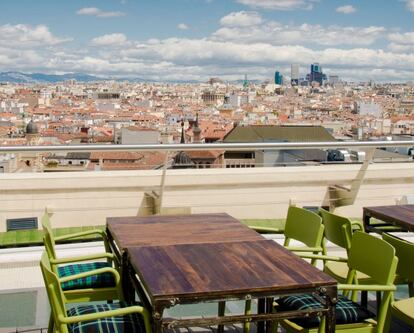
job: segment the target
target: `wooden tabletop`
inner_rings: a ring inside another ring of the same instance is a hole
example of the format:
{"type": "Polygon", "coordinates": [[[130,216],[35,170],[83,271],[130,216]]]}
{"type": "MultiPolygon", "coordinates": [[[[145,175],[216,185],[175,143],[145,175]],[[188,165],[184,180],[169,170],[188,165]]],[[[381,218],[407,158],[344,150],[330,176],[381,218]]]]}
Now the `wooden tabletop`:
{"type": "Polygon", "coordinates": [[[334,286],[338,283],[332,278],[290,252],[272,240],[257,240],[259,241],[171,245],[128,248],[128,256],[130,264],[138,275],[153,302],[157,302],[157,300],[179,298],[181,302],[186,300],[203,299],[208,299],[249,294],[258,296],[262,292],[274,292],[315,291],[315,288],[323,286],[334,286]]]}
{"type": "Polygon", "coordinates": [[[227,214],[195,214],[193,215],[159,216],[137,217],[115,217],[107,218],[107,227],[108,231],[121,251],[135,246],[170,245],[175,244],[231,242],[232,241],[246,241],[263,240],[262,236],[227,214]]]}
{"type": "Polygon", "coordinates": [[[388,222],[398,226],[400,226],[410,231],[414,231],[414,205],[392,205],[388,206],[365,207],[363,208],[364,222],[367,225],[369,222],[369,218],[372,217],[377,218],[385,222],[388,222]]]}

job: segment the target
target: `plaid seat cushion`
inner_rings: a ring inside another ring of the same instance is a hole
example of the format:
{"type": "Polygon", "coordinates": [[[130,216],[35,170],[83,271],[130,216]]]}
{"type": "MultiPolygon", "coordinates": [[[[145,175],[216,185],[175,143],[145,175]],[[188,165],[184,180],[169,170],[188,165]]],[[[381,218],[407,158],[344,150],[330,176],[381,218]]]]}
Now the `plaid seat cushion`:
{"type": "MultiPolygon", "coordinates": [[[[113,274],[109,273],[103,273],[82,278],[62,283],[61,286],[63,291],[78,289],[94,288],[111,287],[115,287],[115,280],[113,274]]],[[[74,264],[58,267],[58,273],[60,278],[71,276],[77,274],[86,272],[106,267],[111,267],[110,263],[104,262],[93,262],[89,263],[74,264]]]]}
{"type": "MultiPolygon", "coordinates": [[[[346,324],[362,322],[366,319],[376,317],[371,312],[341,295],[339,295],[337,304],[336,305],[336,324],[346,324]]],[[[323,306],[316,297],[311,294],[306,294],[304,295],[297,295],[284,297],[276,301],[278,302],[280,310],[288,311],[297,310],[303,310],[320,308],[323,306]]],[[[311,328],[318,327],[320,323],[320,318],[315,316],[316,317],[290,319],[295,323],[305,328],[311,328]]]]}
{"type": "MultiPolygon", "coordinates": [[[[110,317],[97,320],[72,324],[68,326],[69,333],[124,333],[145,333],[145,326],[141,314],[130,314],[125,316],[110,317]]],[[[119,303],[109,304],[91,304],[73,307],[67,311],[68,316],[72,316],[83,315],[112,310],[126,307],[126,303],[120,302],[119,303]]]]}

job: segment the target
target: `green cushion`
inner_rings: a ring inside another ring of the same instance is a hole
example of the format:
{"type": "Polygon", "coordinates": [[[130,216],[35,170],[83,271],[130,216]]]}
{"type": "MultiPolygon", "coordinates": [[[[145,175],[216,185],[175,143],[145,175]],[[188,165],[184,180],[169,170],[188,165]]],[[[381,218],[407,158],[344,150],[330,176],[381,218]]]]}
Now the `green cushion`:
{"type": "MultiPolygon", "coordinates": [[[[145,326],[141,314],[130,314],[125,316],[110,317],[97,320],[78,323],[68,325],[68,329],[70,333],[115,333],[113,332],[122,333],[145,333],[145,326]]],[[[127,306],[124,302],[118,302],[120,303],[108,304],[96,304],[77,306],[72,308],[67,311],[68,317],[73,316],[90,314],[123,308],[127,306]]]]}
{"type": "MultiPolygon", "coordinates": [[[[341,295],[338,295],[338,302],[336,305],[336,324],[348,324],[362,322],[367,319],[376,317],[371,312],[341,295]]],[[[285,311],[287,311],[317,309],[323,307],[318,298],[311,294],[306,294],[304,295],[295,295],[281,298],[277,302],[279,305],[278,309],[285,311]]],[[[320,323],[320,318],[316,316],[306,318],[296,318],[290,320],[305,328],[311,328],[318,327],[320,323]]]]}
{"type": "MultiPolygon", "coordinates": [[[[92,288],[115,287],[115,282],[114,275],[110,273],[104,273],[100,274],[94,275],[79,279],[69,281],[61,283],[62,290],[66,291],[70,290],[92,288]]],[[[112,266],[106,262],[90,262],[92,263],[87,263],[67,265],[58,267],[58,274],[60,278],[66,277],[81,273],[87,272],[98,269],[112,266]]]]}

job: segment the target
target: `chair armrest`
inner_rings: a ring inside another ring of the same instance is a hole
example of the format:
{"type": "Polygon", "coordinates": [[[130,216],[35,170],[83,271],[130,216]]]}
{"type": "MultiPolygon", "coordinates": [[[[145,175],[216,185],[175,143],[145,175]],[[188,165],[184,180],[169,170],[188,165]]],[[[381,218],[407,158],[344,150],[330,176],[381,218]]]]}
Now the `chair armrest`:
{"type": "Polygon", "coordinates": [[[317,259],[325,261],[330,261],[343,262],[347,262],[348,260],[347,258],[330,256],[317,254],[300,254],[300,257],[306,259],[317,259]]]}
{"type": "Polygon", "coordinates": [[[249,228],[254,230],[259,233],[281,233],[284,231],[281,229],[269,227],[253,226],[249,226],[249,228]]]}
{"type": "Polygon", "coordinates": [[[397,286],[393,285],[371,285],[351,284],[338,284],[338,290],[345,290],[366,291],[395,291],[397,286]]]}
{"type": "Polygon", "coordinates": [[[364,231],[364,226],[362,222],[357,220],[353,220],[355,221],[351,221],[352,230],[353,232],[358,230],[360,231],[364,231]]]}
{"type": "Polygon", "coordinates": [[[54,265],[59,264],[63,264],[77,262],[88,261],[98,259],[102,259],[104,258],[112,260],[115,258],[114,254],[110,253],[96,253],[98,254],[94,254],[82,256],[64,258],[56,259],[50,258],[50,263],[54,265]]]}
{"type": "Polygon", "coordinates": [[[322,247],[300,247],[290,246],[286,246],[284,247],[290,251],[295,252],[321,252],[323,251],[322,247]]]}
{"type": "Polygon", "coordinates": [[[110,273],[114,275],[116,285],[118,285],[120,281],[120,276],[118,272],[113,268],[107,267],[103,267],[105,268],[102,268],[85,272],[68,276],[67,277],[59,278],[60,283],[68,282],[70,281],[88,277],[89,276],[97,275],[105,273],[110,273]]]}
{"type": "Polygon", "coordinates": [[[54,237],[55,241],[65,240],[75,238],[91,235],[95,234],[99,235],[104,239],[106,239],[106,232],[103,230],[97,229],[93,229],[95,230],[91,230],[80,232],[74,233],[60,236],[54,237]]]}
{"type": "Polygon", "coordinates": [[[61,314],[58,317],[59,321],[65,324],[70,324],[87,321],[91,321],[109,317],[119,316],[136,313],[142,314],[143,317],[146,324],[149,323],[149,315],[148,311],[144,308],[140,306],[131,306],[124,308],[118,309],[95,313],[90,314],[66,317],[61,314]]]}

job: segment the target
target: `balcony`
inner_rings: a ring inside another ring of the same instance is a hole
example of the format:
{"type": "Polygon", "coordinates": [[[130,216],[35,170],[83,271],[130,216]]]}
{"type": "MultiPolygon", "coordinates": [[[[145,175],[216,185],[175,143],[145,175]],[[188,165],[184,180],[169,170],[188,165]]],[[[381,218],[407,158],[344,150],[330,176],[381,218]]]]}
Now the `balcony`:
{"type": "MultiPolygon", "coordinates": [[[[282,167],[250,167],[254,161],[249,160],[245,168],[223,168],[171,170],[165,167],[157,170],[67,172],[53,173],[0,173],[1,194],[0,219],[0,233],[7,232],[7,220],[13,219],[38,218],[46,211],[52,214],[53,228],[64,228],[88,226],[103,226],[107,216],[120,216],[185,213],[205,213],[224,212],[252,224],[258,223],[263,224],[282,221],[290,204],[309,207],[330,206],[338,213],[353,218],[361,219],[363,206],[396,205],[400,200],[414,195],[414,165],[409,162],[375,163],[371,160],[373,148],[410,146],[408,142],[354,143],[278,143],[253,145],[249,144],[238,144],[118,146],[16,147],[1,147],[0,153],[31,154],[58,151],[105,151],[114,150],[171,152],[181,150],[208,150],[221,149],[236,151],[251,149],[265,151],[304,149],[357,148],[366,151],[366,158],[364,162],[303,165],[286,165],[282,167]]],[[[9,248],[0,250],[0,306],[2,310],[0,316],[0,332],[14,332],[24,329],[41,329],[47,326],[47,299],[38,265],[41,247],[9,248]],[[16,304],[14,309],[9,304],[16,304]]],[[[101,250],[96,242],[59,245],[64,255],[101,250]]],[[[282,241],[282,235],[271,235],[277,241],[282,241]]],[[[241,308],[241,304],[231,304],[236,311],[241,308]]],[[[394,332],[400,332],[403,328],[396,326],[394,332]]],[[[403,235],[414,241],[410,233],[403,235]]],[[[207,304],[205,311],[211,311],[207,304]]]]}

